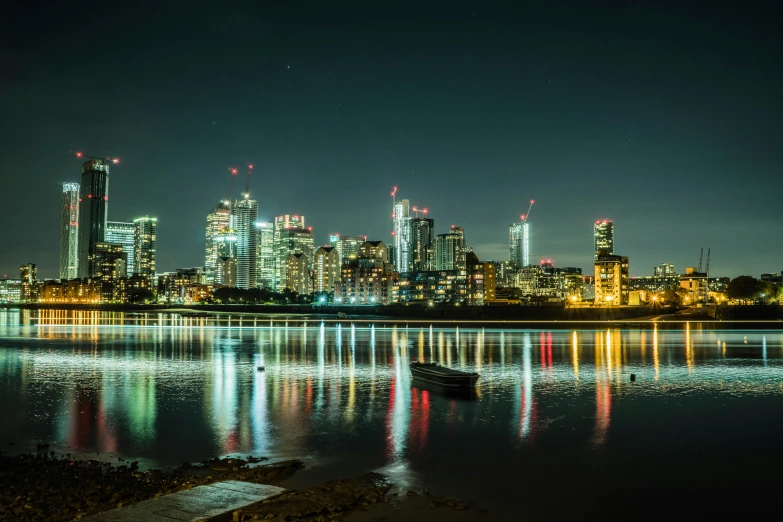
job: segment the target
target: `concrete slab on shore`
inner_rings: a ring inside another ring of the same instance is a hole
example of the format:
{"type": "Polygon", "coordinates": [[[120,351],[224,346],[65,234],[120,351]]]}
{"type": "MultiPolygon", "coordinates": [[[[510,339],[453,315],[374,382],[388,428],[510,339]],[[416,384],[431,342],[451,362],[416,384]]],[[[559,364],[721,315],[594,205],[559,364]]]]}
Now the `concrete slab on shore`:
{"type": "Polygon", "coordinates": [[[133,521],[166,522],[185,521],[190,522],[210,520],[221,515],[227,515],[227,520],[231,519],[230,512],[279,494],[286,490],[276,486],[229,480],[201,486],[166,495],[127,506],[82,518],[82,520],[93,522],[128,522],[133,521]]]}

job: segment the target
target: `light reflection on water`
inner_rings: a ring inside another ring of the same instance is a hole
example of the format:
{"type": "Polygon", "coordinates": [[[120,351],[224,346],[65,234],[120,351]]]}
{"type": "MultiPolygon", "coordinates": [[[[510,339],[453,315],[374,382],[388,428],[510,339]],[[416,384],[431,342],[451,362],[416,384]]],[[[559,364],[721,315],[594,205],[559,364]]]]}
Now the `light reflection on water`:
{"type": "Polygon", "coordinates": [[[328,324],[309,320],[307,326],[235,318],[216,328],[203,319],[177,320],[175,326],[164,326],[161,314],[133,315],[126,323],[122,314],[46,312],[39,318],[26,312],[0,311],[0,416],[0,442],[52,442],[52,449],[115,454],[163,465],[198,460],[215,455],[240,453],[278,457],[327,456],[346,459],[356,454],[403,484],[415,482],[420,455],[448,451],[454,441],[461,441],[463,451],[485,439],[517,452],[555,439],[554,427],[567,426],[575,433],[566,443],[595,447],[610,445],[616,424],[632,421],[613,418],[617,408],[643,397],[658,400],[696,396],[708,401],[783,395],[783,334],[778,331],[733,332],[709,330],[688,323],[682,330],[497,330],[469,328],[441,329],[423,325],[384,328],[370,324],[328,324]],[[461,401],[412,387],[408,365],[410,360],[429,361],[481,373],[476,401],[461,401]]]}

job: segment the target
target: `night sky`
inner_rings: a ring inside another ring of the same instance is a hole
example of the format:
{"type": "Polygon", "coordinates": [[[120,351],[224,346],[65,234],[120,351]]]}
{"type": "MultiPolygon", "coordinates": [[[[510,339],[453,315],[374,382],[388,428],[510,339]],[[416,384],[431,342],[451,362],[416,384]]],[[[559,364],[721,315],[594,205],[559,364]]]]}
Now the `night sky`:
{"type": "Polygon", "coordinates": [[[163,2],[155,4],[64,3],[17,1],[0,16],[0,116],[4,239],[0,254],[0,276],[18,277],[20,263],[38,263],[40,277],[58,276],[61,181],[79,181],[81,165],[68,151],[122,158],[111,174],[109,219],[125,221],[146,213],[158,217],[158,271],[203,265],[205,216],[229,190],[228,166],[241,168],[234,195],[244,186],[246,163],[256,165],[250,189],[266,219],[282,213],[304,214],[321,245],[331,232],[390,240],[391,187],[399,186],[398,195],[429,209],[439,234],[453,224],[464,226],[467,240],[481,259],[508,259],[508,226],[536,199],[531,217],[532,257],[592,271],[592,226],[598,218],[615,220],[615,253],[630,256],[631,275],[651,275],[653,265],[672,261],[678,271],[697,264],[700,246],[712,248],[711,274],[733,276],[783,270],[781,255],[783,176],[783,39],[778,12],[758,4],[688,3],[688,7],[658,2],[520,2],[512,7],[481,2],[449,2],[426,8],[425,3],[369,2],[345,8],[330,2],[163,2]]]}

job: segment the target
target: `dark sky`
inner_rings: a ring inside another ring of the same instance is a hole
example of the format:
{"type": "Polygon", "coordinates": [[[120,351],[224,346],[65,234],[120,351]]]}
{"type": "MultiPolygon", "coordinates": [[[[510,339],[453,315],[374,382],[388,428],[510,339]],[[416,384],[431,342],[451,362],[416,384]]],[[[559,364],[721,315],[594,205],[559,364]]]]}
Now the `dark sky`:
{"type": "Polygon", "coordinates": [[[15,1],[0,20],[0,123],[4,147],[0,158],[5,236],[0,253],[0,274],[17,277],[20,263],[37,262],[40,277],[58,276],[60,181],[79,180],[80,164],[68,151],[119,156],[123,164],[111,172],[109,219],[124,220],[145,214],[158,216],[158,270],[203,265],[205,215],[228,190],[228,166],[256,165],[250,193],[259,200],[262,216],[303,213],[322,244],[332,232],[388,240],[391,227],[389,190],[396,184],[400,195],[428,208],[439,233],[458,223],[481,259],[507,259],[508,225],[537,200],[531,216],[532,256],[592,271],[592,223],[607,216],[616,222],[616,252],[630,257],[632,275],[651,275],[653,265],[671,261],[679,271],[698,262],[699,247],[712,247],[712,274],[732,276],[782,270],[783,60],[779,12],[759,3],[629,2],[518,2],[511,6],[480,1],[440,3],[367,2],[344,8],[331,2],[252,2],[70,3],[15,1]]]}

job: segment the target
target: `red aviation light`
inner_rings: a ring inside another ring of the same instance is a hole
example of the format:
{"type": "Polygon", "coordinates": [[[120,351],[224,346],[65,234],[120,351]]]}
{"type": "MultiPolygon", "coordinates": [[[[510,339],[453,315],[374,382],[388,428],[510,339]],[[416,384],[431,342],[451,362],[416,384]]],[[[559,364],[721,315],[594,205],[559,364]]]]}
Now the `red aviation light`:
{"type": "Polygon", "coordinates": [[[119,158],[115,158],[110,160],[112,161],[111,162],[115,164],[119,164],[120,161],[119,158]]]}
{"type": "Polygon", "coordinates": [[[87,198],[90,198],[91,200],[92,196],[91,194],[87,196],[89,197],[87,198]]]}
{"type": "Polygon", "coordinates": [[[76,152],[75,155],[77,158],[81,158],[83,157],[83,153],[81,152],[76,152]]]}

